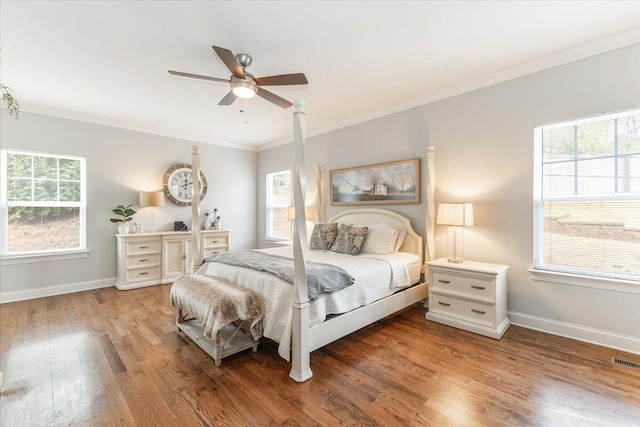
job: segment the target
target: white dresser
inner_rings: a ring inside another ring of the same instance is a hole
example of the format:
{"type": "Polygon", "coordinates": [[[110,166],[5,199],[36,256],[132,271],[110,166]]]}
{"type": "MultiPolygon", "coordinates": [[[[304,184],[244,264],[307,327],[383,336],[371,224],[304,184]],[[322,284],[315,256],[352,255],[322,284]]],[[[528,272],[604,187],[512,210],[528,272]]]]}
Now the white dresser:
{"type": "Polygon", "coordinates": [[[510,325],[507,315],[507,286],[506,275],[509,267],[505,265],[483,263],[464,260],[462,263],[449,263],[445,258],[427,262],[429,273],[429,309],[426,315],[427,319],[500,340],[510,325]]]}
{"type": "MultiPolygon", "coordinates": [[[[115,286],[121,290],[125,290],[173,282],[177,278],[190,272],[190,255],[192,232],[175,232],[167,231],[165,232],[120,234],[116,234],[117,246],[117,275],[115,286]]],[[[210,256],[216,253],[229,251],[229,245],[230,230],[201,230],[201,241],[204,257],[210,256]]]]}

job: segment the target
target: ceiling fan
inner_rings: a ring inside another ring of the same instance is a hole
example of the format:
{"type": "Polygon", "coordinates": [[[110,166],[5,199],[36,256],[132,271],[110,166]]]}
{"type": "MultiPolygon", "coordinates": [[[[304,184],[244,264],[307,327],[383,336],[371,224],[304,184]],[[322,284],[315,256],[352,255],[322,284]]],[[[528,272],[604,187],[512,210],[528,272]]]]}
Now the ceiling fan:
{"type": "Polygon", "coordinates": [[[232,89],[217,105],[231,105],[238,97],[243,98],[251,98],[257,95],[283,108],[287,108],[293,105],[291,102],[273,93],[262,88],[262,86],[291,85],[309,84],[304,73],[287,74],[256,78],[245,69],[252,63],[252,57],[246,54],[242,54],[234,55],[230,50],[212,45],[212,47],[218,56],[232,74],[229,79],[219,78],[199,75],[178,71],[168,70],[169,74],[180,76],[229,83],[232,89]]]}

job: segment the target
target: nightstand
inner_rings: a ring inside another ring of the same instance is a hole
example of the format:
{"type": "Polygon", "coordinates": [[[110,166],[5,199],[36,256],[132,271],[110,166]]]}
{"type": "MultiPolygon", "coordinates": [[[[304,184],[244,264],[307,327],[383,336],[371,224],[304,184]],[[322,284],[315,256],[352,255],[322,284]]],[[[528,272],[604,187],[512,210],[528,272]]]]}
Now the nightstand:
{"type": "Polygon", "coordinates": [[[450,263],[444,258],[426,263],[429,270],[429,308],[426,319],[462,329],[496,339],[500,339],[511,324],[507,315],[507,288],[506,273],[510,266],[469,261],[465,260],[461,263],[450,263]]]}

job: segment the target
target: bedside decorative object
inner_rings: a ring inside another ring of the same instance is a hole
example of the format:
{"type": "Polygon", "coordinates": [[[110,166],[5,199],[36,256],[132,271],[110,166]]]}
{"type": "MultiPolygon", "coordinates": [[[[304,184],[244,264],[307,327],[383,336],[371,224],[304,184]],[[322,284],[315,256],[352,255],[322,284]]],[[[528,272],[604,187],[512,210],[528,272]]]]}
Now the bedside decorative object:
{"type": "Polygon", "coordinates": [[[174,224],[174,231],[188,231],[188,228],[186,224],[182,221],[175,221],[174,224]]]}
{"type": "Polygon", "coordinates": [[[149,207],[151,208],[150,219],[150,231],[154,233],[155,229],[154,212],[156,207],[160,207],[164,206],[164,193],[161,191],[156,191],[152,192],[139,192],[139,203],[142,208],[149,207]]]}
{"type": "Polygon", "coordinates": [[[473,216],[473,207],[471,203],[440,203],[438,209],[436,225],[450,225],[447,231],[447,261],[451,263],[463,263],[462,257],[464,253],[463,248],[463,243],[464,231],[462,227],[474,225],[473,216]]]}
{"type": "Polygon", "coordinates": [[[218,209],[214,208],[211,216],[208,216],[206,229],[213,230],[219,230],[219,222],[220,218],[218,215],[218,209]]]}
{"type": "MultiPolygon", "coordinates": [[[[193,197],[193,174],[191,165],[185,164],[178,164],[168,169],[164,175],[163,180],[163,191],[167,198],[173,203],[180,206],[191,206],[193,197]]],[[[208,186],[206,178],[204,174],[200,171],[201,195],[200,200],[204,199],[208,186]]]]}
{"type": "Polygon", "coordinates": [[[125,223],[134,219],[131,217],[137,212],[131,208],[132,204],[128,205],[129,206],[119,205],[111,211],[122,218],[112,218],[109,220],[113,223],[120,223],[118,227],[118,234],[127,234],[130,230],[128,224],[125,223]]]}
{"type": "Polygon", "coordinates": [[[447,259],[442,258],[427,263],[429,271],[429,310],[426,315],[426,319],[462,329],[496,339],[500,339],[511,324],[507,314],[507,284],[506,277],[508,266],[504,265],[467,261],[461,264],[449,263],[447,259]]]}

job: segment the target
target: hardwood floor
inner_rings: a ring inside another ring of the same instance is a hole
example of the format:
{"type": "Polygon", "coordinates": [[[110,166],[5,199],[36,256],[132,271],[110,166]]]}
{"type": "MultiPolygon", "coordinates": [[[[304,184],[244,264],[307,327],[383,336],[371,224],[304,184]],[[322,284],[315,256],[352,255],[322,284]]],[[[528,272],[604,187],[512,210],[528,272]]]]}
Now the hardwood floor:
{"type": "Polygon", "coordinates": [[[616,357],[640,363],[639,356],[512,326],[502,340],[498,341],[424,320],[425,309],[417,304],[395,316],[379,322],[312,353],[313,379],[300,385],[288,378],[289,365],[277,355],[276,343],[263,339],[257,354],[249,350],[223,360],[221,367],[174,327],[175,310],[169,305],[169,285],[124,291],[112,288],[0,305],[0,369],[4,374],[0,404],[0,426],[92,425],[185,426],[261,426],[294,425],[311,426],[356,425],[402,426],[408,425],[451,426],[640,426],[640,371],[611,364],[610,359],[616,357]]]}

